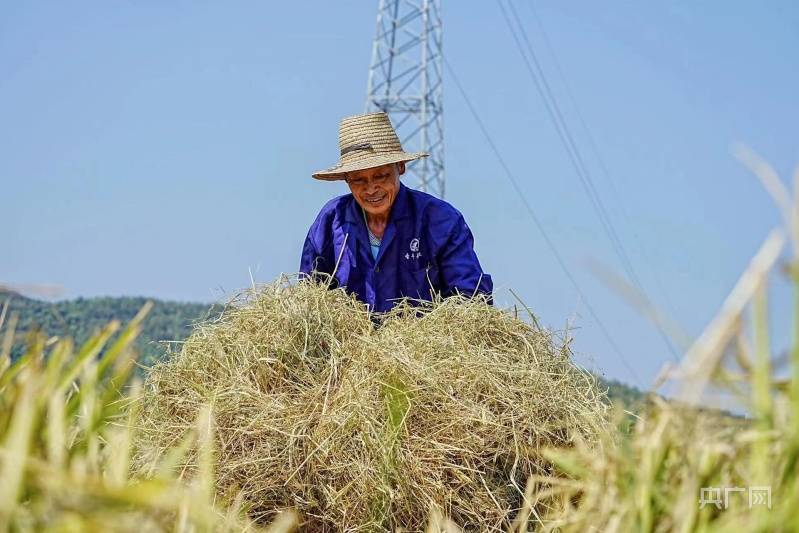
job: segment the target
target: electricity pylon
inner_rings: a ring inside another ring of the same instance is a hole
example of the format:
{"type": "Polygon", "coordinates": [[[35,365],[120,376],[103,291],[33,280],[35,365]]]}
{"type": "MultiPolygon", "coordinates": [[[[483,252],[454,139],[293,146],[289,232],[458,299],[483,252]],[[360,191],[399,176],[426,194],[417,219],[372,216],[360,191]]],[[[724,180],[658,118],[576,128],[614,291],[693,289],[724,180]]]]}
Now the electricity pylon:
{"type": "Polygon", "coordinates": [[[377,27],[367,85],[366,112],[383,111],[388,113],[406,151],[423,151],[431,155],[409,165],[408,174],[417,178],[419,189],[443,198],[445,190],[444,171],[444,135],[442,97],[443,60],[442,49],[441,0],[380,0],[377,21],[377,27]]]}

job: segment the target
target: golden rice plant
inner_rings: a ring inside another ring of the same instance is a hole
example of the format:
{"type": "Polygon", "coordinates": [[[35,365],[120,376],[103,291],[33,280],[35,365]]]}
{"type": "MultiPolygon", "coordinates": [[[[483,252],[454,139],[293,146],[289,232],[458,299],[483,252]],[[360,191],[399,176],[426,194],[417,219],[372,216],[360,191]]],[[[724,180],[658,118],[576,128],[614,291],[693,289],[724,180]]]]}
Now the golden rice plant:
{"type": "Polygon", "coordinates": [[[559,466],[559,476],[532,476],[526,500],[529,510],[542,498],[560,499],[557,510],[518,524],[518,530],[639,532],[799,531],[799,324],[799,194],[792,199],[771,167],[743,147],[737,153],[757,175],[780,206],[786,228],[772,231],[710,324],[687,352],[677,368],[665,368],[664,377],[677,385],[673,400],[655,400],[630,432],[603,432],[601,446],[578,445],[569,450],[550,448],[546,455],[559,466]],[[786,232],[793,245],[793,257],[786,261],[784,272],[793,284],[795,299],[792,342],[787,372],[773,364],[780,359],[772,347],[768,299],[769,279],[782,255],[786,232]],[[746,417],[734,417],[700,407],[707,391],[724,392],[744,407],[746,417]]]}
{"type": "MultiPolygon", "coordinates": [[[[0,343],[0,531],[256,531],[240,511],[235,498],[228,502],[219,500],[210,489],[215,467],[213,444],[214,424],[209,408],[202,409],[193,428],[179,445],[167,451],[153,463],[154,475],[146,479],[131,475],[131,461],[135,432],[132,423],[141,383],[128,383],[135,363],[131,345],[150,306],[145,306],[125,328],[113,321],[77,349],[69,338],[48,338],[38,331],[28,335],[25,355],[11,363],[10,355],[15,339],[16,316],[6,321],[8,301],[0,313],[0,331],[5,326],[0,343]],[[200,449],[198,474],[189,482],[173,469],[190,445],[200,449]]],[[[293,515],[282,515],[272,525],[272,531],[289,531],[295,523],[293,515]]]]}

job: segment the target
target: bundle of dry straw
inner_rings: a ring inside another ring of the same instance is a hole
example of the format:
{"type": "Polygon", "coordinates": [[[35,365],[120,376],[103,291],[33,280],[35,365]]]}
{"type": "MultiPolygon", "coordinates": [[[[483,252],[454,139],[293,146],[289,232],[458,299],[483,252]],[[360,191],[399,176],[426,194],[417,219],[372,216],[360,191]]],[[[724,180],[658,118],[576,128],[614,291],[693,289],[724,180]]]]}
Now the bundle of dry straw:
{"type": "MultiPolygon", "coordinates": [[[[605,406],[592,377],[572,364],[567,346],[558,347],[552,335],[478,299],[453,298],[419,307],[401,303],[376,329],[364,305],[341,290],[329,290],[321,284],[283,280],[240,298],[216,321],[199,325],[179,351],[149,371],[141,413],[138,464],[144,468],[195,426],[198,411],[210,403],[216,423],[216,492],[223,497],[238,494],[254,519],[266,521],[281,509],[296,508],[309,531],[422,529],[430,511],[445,513],[466,530],[489,531],[507,527],[521,505],[527,476],[550,473],[550,466],[540,453],[542,447],[568,445],[576,436],[591,441],[605,421],[605,406]]],[[[197,465],[192,458],[183,466],[190,473],[197,465]]]]}

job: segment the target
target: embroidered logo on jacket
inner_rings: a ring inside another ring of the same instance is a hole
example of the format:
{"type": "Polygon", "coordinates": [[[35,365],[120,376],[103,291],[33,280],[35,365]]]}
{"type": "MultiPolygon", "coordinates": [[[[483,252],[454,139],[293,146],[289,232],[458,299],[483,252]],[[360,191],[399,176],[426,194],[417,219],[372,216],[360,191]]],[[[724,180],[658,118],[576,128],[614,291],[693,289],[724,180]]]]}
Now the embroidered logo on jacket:
{"type": "Polygon", "coordinates": [[[418,238],[415,238],[410,241],[409,249],[410,247],[410,253],[406,253],[405,256],[406,260],[415,259],[419,258],[422,254],[419,251],[419,244],[420,242],[418,238]]]}

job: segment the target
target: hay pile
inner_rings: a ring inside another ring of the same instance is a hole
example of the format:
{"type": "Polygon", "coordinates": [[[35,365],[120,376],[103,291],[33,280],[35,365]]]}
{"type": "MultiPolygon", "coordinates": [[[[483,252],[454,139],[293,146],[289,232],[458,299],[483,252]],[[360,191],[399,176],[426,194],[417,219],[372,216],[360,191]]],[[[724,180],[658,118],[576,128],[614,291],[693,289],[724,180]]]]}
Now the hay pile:
{"type": "MultiPolygon", "coordinates": [[[[266,521],[282,508],[297,508],[308,531],[423,529],[430,509],[437,508],[467,530],[486,531],[506,527],[519,506],[527,475],[550,471],[538,450],[547,445],[567,445],[576,434],[592,441],[604,421],[605,407],[592,379],[572,364],[567,348],[557,348],[551,336],[481,301],[452,298],[420,309],[401,304],[376,330],[364,306],[345,293],[308,282],[284,282],[272,285],[233,304],[218,321],[199,326],[179,351],[149,371],[141,414],[138,464],[146,465],[176,443],[194,426],[200,406],[211,403],[216,423],[217,492],[224,495],[240,491],[252,517],[266,521]]],[[[184,468],[194,469],[193,459],[184,468]]]]}

